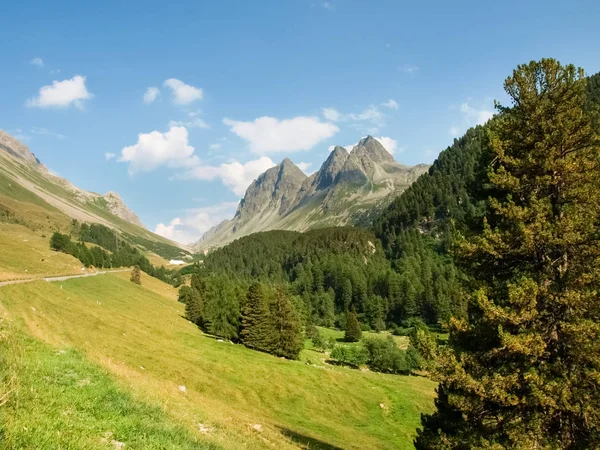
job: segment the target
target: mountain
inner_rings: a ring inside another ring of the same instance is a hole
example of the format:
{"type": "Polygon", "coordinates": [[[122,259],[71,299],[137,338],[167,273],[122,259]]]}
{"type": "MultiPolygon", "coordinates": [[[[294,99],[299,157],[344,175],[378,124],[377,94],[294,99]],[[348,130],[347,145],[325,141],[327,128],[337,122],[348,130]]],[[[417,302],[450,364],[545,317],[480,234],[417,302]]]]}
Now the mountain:
{"type": "Polygon", "coordinates": [[[318,171],[307,177],[288,157],[278,165],[261,174],[248,188],[233,219],[223,222],[207,231],[201,239],[192,246],[197,250],[204,250],[221,246],[236,239],[259,231],[278,230],[304,231],[313,228],[354,224],[371,208],[387,204],[394,195],[403,191],[428,169],[428,165],[405,166],[396,162],[391,154],[374,137],[366,136],[349,153],[344,147],[336,146],[318,171]]]}
{"type": "Polygon", "coordinates": [[[103,195],[78,188],[69,181],[54,174],[34,156],[28,147],[6,132],[0,130],[0,222],[10,222],[22,225],[34,232],[57,231],[55,230],[69,231],[71,221],[75,219],[80,222],[97,223],[110,227],[144,251],[157,254],[166,260],[173,255],[189,254],[188,250],[182,249],[180,245],[147,230],[135,213],[131,211],[116,192],[108,192],[103,195]]]}

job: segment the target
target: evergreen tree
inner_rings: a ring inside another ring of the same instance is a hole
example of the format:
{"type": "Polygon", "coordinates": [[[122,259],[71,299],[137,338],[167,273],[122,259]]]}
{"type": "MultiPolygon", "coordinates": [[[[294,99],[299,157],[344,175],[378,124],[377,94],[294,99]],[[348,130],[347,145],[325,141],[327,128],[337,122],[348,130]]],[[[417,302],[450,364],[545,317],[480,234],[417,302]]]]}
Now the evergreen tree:
{"type": "Polygon", "coordinates": [[[239,302],[235,287],[228,278],[220,276],[216,276],[211,278],[206,283],[206,290],[204,294],[204,302],[205,300],[204,326],[209,333],[228,339],[234,340],[238,338],[238,331],[240,315],[239,302]]]}
{"type": "Polygon", "coordinates": [[[259,350],[268,351],[270,342],[273,340],[273,333],[271,323],[269,308],[264,292],[263,287],[261,283],[255,282],[249,288],[246,297],[246,301],[242,313],[242,317],[240,337],[243,344],[247,347],[259,350]]]}
{"type": "Polygon", "coordinates": [[[132,269],[131,274],[130,281],[136,284],[141,285],[141,273],[139,265],[135,265],[132,269]]]}
{"type": "Polygon", "coordinates": [[[186,318],[191,322],[201,327],[205,326],[204,325],[204,300],[200,292],[193,288],[189,288],[182,293],[185,295],[185,304],[186,318]]]}
{"type": "Polygon", "coordinates": [[[450,337],[451,350],[442,360],[437,412],[424,418],[416,443],[417,449],[522,448],[576,449],[600,448],[600,215],[600,139],[589,114],[582,108],[586,101],[586,82],[583,71],[572,66],[563,67],[556,60],[544,59],[517,68],[504,84],[513,103],[512,108],[498,107],[500,114],[491,128],[489,143],[494,159],[489,171],[490,194],[489,211],[481,231],[461,243],[457,255],[465,271],[472,276],[472,299],[469,305],[468,320],[453,320],[450,337]]]}
{"type": "Polygon", "coordinates": [[[291,302],[283,289],[278,288],[276,297],[274,301],[271,305],[271,312],[273,335],[273,339],[270,346],[270,352],[278,356],[282,356],[289,359],[297,359],[299,354],[303,347],[303,339],[300,321],[295,311],[291,302]]]}
{"type": "Polygon", "coordinates": [[[346,318],[345,340],[348,342],[358,342],[362,335],[362,333],[357,313],[353,310],[347,313],[346,318]]]}

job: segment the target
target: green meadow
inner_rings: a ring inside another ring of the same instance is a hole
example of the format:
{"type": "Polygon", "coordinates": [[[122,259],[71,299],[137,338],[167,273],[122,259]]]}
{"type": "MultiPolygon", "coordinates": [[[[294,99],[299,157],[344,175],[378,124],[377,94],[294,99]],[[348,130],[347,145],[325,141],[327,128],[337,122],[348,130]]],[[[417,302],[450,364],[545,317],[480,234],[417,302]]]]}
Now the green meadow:
{"type": "Polygon", "coordinates": [[[309,448],[410,449],[422,412],[432,412],[435,383],[425,378],[389,375],[322,364],[307,364],[307,359],[317,359],[315,350],[304,350],[300,361],[285,360],[208,336],[183,318],[184,306],[176,301],[176,290],[144,274],[141,287],[129,282],[129,273],[114,273],[96,277],[49,283],[43,281],[0,287],[0,300],[4,316],[2,328],[3,388],[6,402],[1,406],[3,437],[6,448],[55,448],[49,442],[60,443],[59,448],[117,448],[122,443],[127,448],[309,448]]]}

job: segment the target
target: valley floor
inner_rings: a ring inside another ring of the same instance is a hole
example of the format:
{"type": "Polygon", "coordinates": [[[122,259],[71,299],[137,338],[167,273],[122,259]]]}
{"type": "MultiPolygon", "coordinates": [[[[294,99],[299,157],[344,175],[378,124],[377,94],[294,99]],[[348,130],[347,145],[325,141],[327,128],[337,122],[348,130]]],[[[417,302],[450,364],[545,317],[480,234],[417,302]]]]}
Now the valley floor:
{"type": "Polygon", "coordinates": [[[204,335],[183,317],[184,307],[176,301],[176,289],[144,275],[141,287],[129,282],[129,274],[124,272],[50,283],[44,281],[0,287],[0,304],[3,311],[0,350],[5,369],[2,378],[4,392],[0,392],[3,448],[48,448],[48,442],[60,443],[63,448],[118,448],[121,442],[128,448],[307,448],[410,449],[421,414],[433,410],[435,383],[424,378],[386,375],[340,367],[309,365],[302,361],[287,361],[204,335]]]}

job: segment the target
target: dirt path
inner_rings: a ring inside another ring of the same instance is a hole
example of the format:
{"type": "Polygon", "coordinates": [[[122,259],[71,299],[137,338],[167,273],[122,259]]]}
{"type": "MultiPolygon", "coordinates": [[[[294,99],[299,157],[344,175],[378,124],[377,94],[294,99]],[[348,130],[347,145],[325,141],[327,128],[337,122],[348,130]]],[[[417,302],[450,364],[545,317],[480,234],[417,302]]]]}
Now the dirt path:
{"type": "Polygon", "coordinates": [[[130,271],[130,269],[122,269],[118,270],[106,271],[101,271],[76,275],[61,276],[57,276],[37,278],[23,279],[0,282],[0,287],[8,285],[17,284],[27,283],[42,280],[47,282],[64,281],[69,279],[90,277],[93,276],[102,275],[108,273],[113,273],[130,271]]]}

